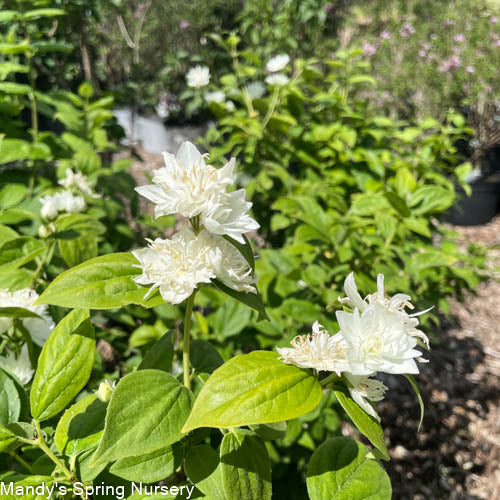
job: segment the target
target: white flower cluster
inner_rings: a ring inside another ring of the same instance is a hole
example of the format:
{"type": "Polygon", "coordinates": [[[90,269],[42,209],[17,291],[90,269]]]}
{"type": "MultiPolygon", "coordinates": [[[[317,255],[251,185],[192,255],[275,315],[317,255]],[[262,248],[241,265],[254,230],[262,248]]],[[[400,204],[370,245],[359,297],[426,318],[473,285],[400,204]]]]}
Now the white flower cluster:
{"type": "Polygon", "coordinates": [[[16,376],[23,385],[29,384],[34,374],[34,370],[31,365],[28,352],[27,344],[24,344],[21,349],[19,356],[16,357],[15,352],[9,352],[5,355],[0,356],[0,367],[10,373],[16,376]]]}
{"type": "MultiPolygon", "coordinates": [[[[7,289],[0,290],[0,307],[17,307],[27,309],[41,317],[39,318],[23,318],[23,326],[30,332],[33,342],[42,347],[54,327],[54,322],[48,313],[48,309],[46,305],[33,305],[39,296],[34,289],[27,288],[11,292],[7,289]]],[[[13,318],[9,317],[0,317],[0,334],[8,330],[13,325],[13,318]]]]}
{"type": "Polygon", "coordinates": [[[181,145],[176,156],[164,152],[165,166],[154,173],[153,184],[136,188],[139,193],[155,203],[155,217],[177,213],[192,220],[194,231],[185,227],[170,239],[149,240],[149,247],[133,251],[143,273],[134,280],[141,285],[153,285],[146,295],[157,288],[165,301],[177,305],[190,296],[200,283],[208,283],[215,277],[233,290],[256,293],[253,276],[247,262],[236,248],[221,236],[226,235],[244,244],[243,234],[258,228],[258,224],[247,214],[252,204],[245,200],[245,190],[226,192],[227,185],[234,184],[234,158],[221,169],[205,164],[205,157],[188,141],[181,145]]]}
{"type": "Polygon", "coordinates": [[[85,208],[85,202],[82,196],[74,195],[69,191],[64,189],[64,191],[58,192],[52,195],[47,195],[40,198],[40,202],[42,203],[41,216],[46,220],[54,220],[60,212],[74,213],[82,212],[85,208]]]}
{"type": "Polygon", "coordinates": [[[230,100],[226,100],[226,96],[224,92],[219,90],[215,90],[217,91],[205,92],[204,97],[206,102],[209,103],[213,102],[224,105],[228,111],[234,111],[235,107],[234,102],[230,100]]]}
{"type": "Polygon", "coordinates": [[[85,175],[80,172],[73,172],[69,167],[66,171],[66,177],[58,182],[58,183],[70,191],[74,187],[76,190],[93,198],[98,198],[102,196],[93,192],[93,184],[90,183],[85,175]]]}
{"type": "Polygon", "coordinates": [[[286,54],[279,54],[269,60],[266,64],[266,69],[268,73],[273,73],[266,77],[266,84],[273,86],[282,86],[288,83],[289,79],[287,75],[280,72],[286,68],[290,61],[290,57],[286,54]]]}
{"type": "Polygon", "coordinates": [[[378,420],[378,416],[370,402],[381,401],[387,387],[379,381],[370,378],[381,372],[393,374],[416,374],[420,371],[415,361],[426,362],[421,357],[421,352],[416,349],[418,338],[428,349],[429,343],[427,336],[417,328],[419,322],[415,317],[428,311],[412,314],[406,313],[405,308],[413,308],[408,295],[398,294],[391,298],[386,297],[384,289],[384,276],[380,274],[377,281],[377,292],[362,299],[357,289],[353,273],[346,278],[344,286],[347,297],[339,300],[352,308],[352,312],[338,311],[336,315],[341,330],[336,335],[330,335],[316,321],[313,327],[313,334],[297,337],[291,341],[292,348],[277,348],[283,361],[300,367],[333,372],[339,375],[345,374],[352,397],[364,410],[378,420]]]}
{"type": "Polygon", "coordinates": [[[204,66],[197,65],[189,70],[186,75],[187,85],[193,88],[200,88],[205,86],[209,84],[210,78],[210,72],[208,67],[204,66]]]}

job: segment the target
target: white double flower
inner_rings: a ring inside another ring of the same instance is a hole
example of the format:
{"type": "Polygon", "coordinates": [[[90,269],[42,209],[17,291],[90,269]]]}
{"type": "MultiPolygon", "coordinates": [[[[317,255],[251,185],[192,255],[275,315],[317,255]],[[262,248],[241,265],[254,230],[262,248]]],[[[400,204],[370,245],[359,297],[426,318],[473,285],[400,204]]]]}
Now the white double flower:
{"type": "Polygon", "coordinates": [[[379,418],[370,402],[382,401],[387,387],[380,382],[371,378],[379,372],[394,374],[418,374],[419,370],[416,361],[425,362],[417,348],[419,338],[426,347],[430,345],[427,336],[416,328],[419,323],[415,317],[429,310],[410,315],[405,311],[406,307],[413,309],[409,295],[398,294],[391,298],[385,295],[384,286],[384,276],[380,274],[377,281],[377,292],[362,299],[357,289],[352,272],[345,280],[344,287],[347,297],[339,300],[352,308],[352,312],[338,311],[336,315],[341,330],[336,335],[330,335],[316,322],[313,326],[313,335],[298,336],[292,342],[292,348],[278,348],[277,351],[284,362],[307,368],[344,374],[352,397],[368,413],[378,420],[379,418]]]}

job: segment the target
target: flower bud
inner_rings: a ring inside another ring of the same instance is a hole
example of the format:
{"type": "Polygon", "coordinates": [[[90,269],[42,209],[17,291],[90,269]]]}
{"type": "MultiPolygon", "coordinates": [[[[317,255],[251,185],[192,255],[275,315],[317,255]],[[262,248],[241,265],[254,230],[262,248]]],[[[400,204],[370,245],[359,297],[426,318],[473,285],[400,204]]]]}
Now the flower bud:
{"type": "Polygon", "coordinates": [[[109,402],[110,399],[115,387],[115,384],[107,380],[104,380],[106,381],[100,383],[98,390],[96,392],[97,395],[100,400],[105,403],[109,402]]]}

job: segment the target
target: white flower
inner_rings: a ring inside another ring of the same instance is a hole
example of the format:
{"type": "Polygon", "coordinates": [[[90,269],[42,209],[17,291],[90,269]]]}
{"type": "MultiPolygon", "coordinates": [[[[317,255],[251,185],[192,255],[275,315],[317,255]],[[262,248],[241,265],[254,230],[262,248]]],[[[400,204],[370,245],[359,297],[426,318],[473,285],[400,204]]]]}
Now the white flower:
{"type": "MultiPolygon", "coordinates": [[[[54,327],[54,322],[48,313],[48,309],[46,305],[33,305],[39,296],[34,289],[26,288],[12,292],[6,289],[0,290],[0,307],[17,307],[27,309],[41,317],[39,318],[24,318],[22,321],[24,326],[29,332],[32,338],[33,342],[42,347],[54,327]]],[[[0,333],[7,331],[13,324],[13,318],[0,317],[0,333]]]]}
{"type": "Polygon", "coordinates": [[[153,185],[139,186],[136,191],[156,204],[155,211],[155,217],[178,213],[183,216],[190,218],[200,214],[210,203],[226,190],[226,186],[234,183],[234,170],[235,160],[231,159],[223,168],[218,169],[205,163],[206,155],[201,155],[194,145],[189,142],[184,142],[180,147],[176,156],[169,153],[163,153],[165,167],[155,170],[153,178],[153,185]]]}
{"type": "Polygon", "coordinates": [[[386,297],[384,287],[384,274],[379,274],[377,278],[377,292],[369,295],[364,299],[362,299],[357,289],[353,273],[349,273],[344,283],[344,288],[347,298],[339,298],[339,301],[346,304],[351,307],[356,307],[362,313],[371,303],[376,303],[382,306],[387,312],[398,315],[403,319],[407,334],[421,339],[428,348],[429,346],[429,341],[427,336],[421,331],[416,328],[420,322],[415,317],[430,311],[432,307],[423,311],[409,315],[404,308],[415,309],[411,302],[411,296],[403,294],[397,294],[392,297],[386,297]]]}
{"type": "Polygon", "coordinates": [[[227,235],[244,244],[243,234],[259,228],[259,224],[247,214],[253,203],[245,201],[245,190],[243,189],[230,193],[225,193],[208,205],[208,208],[201,213],[201,220],[205,228],[210,232],[221,235],[227,235]]]}
{"type": "Polygon", "coordinates": [[[369,375],[378,371],[395,374],[417,374],[419,371],[415,361],[422,354],[413,348],[418,344],[415,337],[408,335],[404,318],[398,314],[388,313],[383,305],[374,302],[366,307],[361,314],[356,306],[353,313],[338,311],[336,315],[340,328],[340,332],[348,344],[347,357],[350,364],[349,372],[355,375],[369,375]]]}
{"type": "Polygon", "coordinates": [[[252,274],[250,267],[245,259],[235,246],[228,242],[223,238],[219,236],[212,236],[216,248],[215,252],[208,254],[211,257],[215,275],[221,281],[227,286],[238,291],[253,293],[258,293],[254,285],[255,280],[252,274]]]}
{"type": "Polygon", "coordinates": [[[163,299],[167,302],[173,304],[180,303],[190,296],[200,283],[209,283],[213,278],[217,278],[231,288],[241,291],[255,292],[253,285],[253,279],[248,265],[236,248],[219,236],[212,235],[206,231],[202,231],[197,235],[185,227],[170,239],[158,239],[151,241],[149,247],[131,252],[141,264],[136,267],[142,268],[142,274],[133,280],[142,285],[153,285],[145,295],[149,295],[154,289],[158,288],[163,299]]]}
{"type": "Polygon", "coordinates": [[[68,189],[72,187],[76,188],[83,193],[88,195],[94,198],[98,198],[102,196],[93,192],[92,186],[89,182],[86,176],[79,172],[74,173],[69,167],[66,171],[66,178],[59,181],[59,184],[68,189]]]}
{"type": "Polygon", "coordinates": [[[26,385],[30,382],[34,374],[34,370],[31,365],[28,352],[27,346],[25,343],[21,349],[19,356],[16,358],[15,352],[10,352],[4,356],[0,356],[0,367],[14,375],[18,378],[22,385],[26,385]]]}
{"type": "Polygon", "coordinates": [[[245,192],[242,190],[231,193],[226,193],[226,187],[234,182],[234,171],[235,159],[231,159],[223,168],[217,169],[205,163],[205,159],[191,143],[186,142],[181,145],[176,156],[164,152],[165,166],[155,172],[153,178],[153,185],[147,185],[136,188],[137,192],[155,203],[155,217],[178,213],[185,217],[191,218],[200,214],[202,223],[208,231],[222,235],[226,234],[243,243],[242,233],[257,229],[259,225],[247,213],[252,204],[245,201],[245,192]]]}
{"type": "Polygon", "coordinates": [[[251,83],[247,85],[247,89],[248,93],[252,99],[257,99],[263,96],[266,90],[266,89],[263,83],[259,81],[255,81],[257,82],[251,82],[251,83]]]}
{"type": "Polygon", "coordinates": [[[209,67],[197,65],[189,70],[186,76],[187,80],[188,87],[199,88],[208,85],[210,78],[209,67]]]}
{"type": "Polygon", "coordinates": [[[236,108],[234,102],[230,100],[229,100],[225,102],[226,109],[230,112],[233,112],[236,108]]]}
{"type": "Polygon", "coordinates": [[[288,64],[290,60],[290,57],[286,54],[281,54],[274,57],[268,61],[266,65],[266,69],[267,71],[272,73],[280,71],[284,69],[288,64]]]}
{"type": "Polygon", "coordinates": [[[274,86],[282,86],[287,84],[289,80],[289,79],[285,74],[279,73],[278,73],[267,76],[265,80],[269,85],[274,86]]]}
{"type": "Polygon", "coordinates": [[[225,100],[225,95],[223,91],[214,91],[210,92],[206,92],[204,95],[206,102],[211,103],[209,102],[223,103],[225,100]]]}
{"type": "Polygon", "coordinates": [[[44,219],[51,220],[55,218],[59,212],[78,213],[85,209],[85,200],[80,196],[75,196],[69,191],[64,191],[58,192],[52,195],[47,195],[39,199],[42,204],[41,214],[44,219]]]}
{"type": "Polygon", "coordinates": [[[200,283],[208,283],[216,276],[212,262],[214,257],[207,254],[215,251],[209,233],[203,232],[197,236],[185,227],[170,239],[162,239],[158,238],[153,241],[149,240],[149,247],[131,252],[141,264],[136,267],[142,268],[142,274],[133,280],[142,285],[154,284],[145,296],[150,294],[154,289],[158,288],[163,299],[167,302],[173,304],[179,304],[190,296],[200,283]]]}
{"type": "Polygon", "coordinates": [[[349,383],[348,386],[349,391],[353,400],[370,415],[380,422],[380,418],[375,410],[369,401],[377,402],[383,400],[385,392],[388,388],[380,381],[371,379],[367,376],[357,376],[349,373],[345,373],[347,379],[349,383]]]}
{"type": "Polygon", "coordinates": [[[277,348],[280,358],[286,363],[295,365],[304,368],[313,368],[319,371],[324,371],[335,372],[339,375],[343,372],[347,370],[349,366],[346,355],[347,344],[341,335],[329,335],[327,331],[316,321],[312,326],[313,334],[298,336],[291,341],[292,348],[277,348]]]}

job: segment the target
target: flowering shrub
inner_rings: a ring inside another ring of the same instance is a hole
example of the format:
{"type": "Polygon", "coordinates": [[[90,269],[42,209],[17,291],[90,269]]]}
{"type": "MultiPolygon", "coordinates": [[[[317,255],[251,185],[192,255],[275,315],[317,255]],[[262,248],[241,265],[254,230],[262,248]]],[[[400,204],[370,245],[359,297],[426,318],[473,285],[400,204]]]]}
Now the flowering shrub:
{"type": "MultiPolygon", "coordinates": [[[[413,308],[408,295],[386,296],[383,275],[379,275],[377,291],[362,300],[351,272],[345,281],[344,310],[336,312],[341,330],[332,336],[316,321],[312,327],[314,333],[293,339],[291,348],[279,348],[274,352],[258,350],[224,360],[207,340],[191,341],[191,324],[196,293],[213,285],[228,296],[257,311],[262,321],[267,315],[256,286],[254,254],[246,233],[257,226],[248,214],[251,204],[245,201],[244,191],[225,192],[233,182],[234,158],[222,169],[213,168],[191,143],[183,143],[176,156],[165,154],[165,167],[155,172],[153,184],[136,189],[154,203],[156,217],[173,214],[184,217],[182,229],[169,239],[154,239],[147,248],[98,256],[60,273],[39,296],[33,291],[3,292],[0,313],[4,330],[21,329],[29,347],[36,338],[27,322],[36,320],[52,330],[39,355],[28,360],[36,370],[29,394],[30,406],[22,411],[18,401],[29,399],[24,387],[33,373],[10,371],[11,358],[5,358],[2,370],[5,411],[0,422],[0,451],[8,451],[32,474],[33,468],[18,450],[26,445],[44,452],[48,461],[42,475],[5,478],[21,496],[27,486],[55,487],[58,494],[86,498],[113,477],[114,493],[132,499],[142,485],[167,480],[154,491],[158,493],[180,492],[190,499],[195,488],[199,497],[271,499],[271,461],[266,443],[287,438],[289,422],[315,411],[334,397],[374,448],[370,449],[353,439],[339,436],[326,439],[314,450],[307,467],[307,490],[310,499],[325,499],[335,495],[357,495],[360,489],[383,500],[391,497],[391,484],[379,460],[389,460],[375,403],[383,399],[387,386],[373,378],[379,372],[405,375],[419,395],[413,375],[419,372],[416,361],[423,362],[421,349],[430,347],[426,335],[418,329],[417,314],[408,314],[405,309],[413,308]],[[133,304],[149,308],[186,302],[182,348],[177,347],[173,332],[168,332],[148,348],[137,369],[111,383],[104,379],[95,393],[85,390],[83,396],[71,404],[90,380],[95,360],[94,316],[88,311],[121,308],[133,304]],[[72,309],[54,327],[46,313],[46,305],[72,309]],[[174,370],[182,350],[182,382],[174,370]],[[335,457],[345,457],[341,464],[335,457]]],[[[27,361],[23,350],[17,362],[27,361]]]]}

